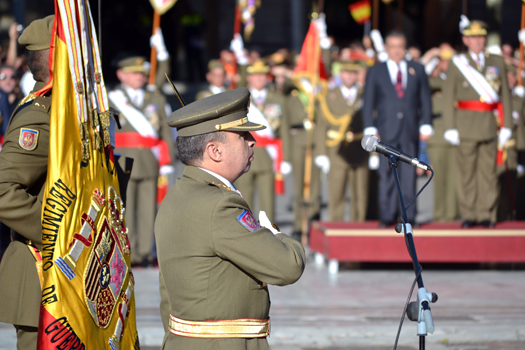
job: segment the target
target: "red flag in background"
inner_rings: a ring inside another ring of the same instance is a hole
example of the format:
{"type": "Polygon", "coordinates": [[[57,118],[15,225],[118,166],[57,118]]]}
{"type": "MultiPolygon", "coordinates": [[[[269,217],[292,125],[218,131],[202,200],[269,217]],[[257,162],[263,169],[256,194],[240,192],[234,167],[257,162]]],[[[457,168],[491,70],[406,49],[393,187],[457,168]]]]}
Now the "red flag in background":
{"type": "Polygon", "coordinates": [[[370,21],[371,13],[371,4],[369,0],[362,0],[349,5],[349,10],[351,15],[358,24],[362,25],[367,22],[370,21]]]}
{"type": "Polygon", "coordinates": [[[311,22],[309,29],[305,38],[297,64],[294,70],[294,76],[304,76],[311,79],[314,75],[318,74],[321,80],[327,80],[327,75],[322,60],[322,55],[320,55],[320,50],[318,32],[317,25],[313,22],[311,22]]]}

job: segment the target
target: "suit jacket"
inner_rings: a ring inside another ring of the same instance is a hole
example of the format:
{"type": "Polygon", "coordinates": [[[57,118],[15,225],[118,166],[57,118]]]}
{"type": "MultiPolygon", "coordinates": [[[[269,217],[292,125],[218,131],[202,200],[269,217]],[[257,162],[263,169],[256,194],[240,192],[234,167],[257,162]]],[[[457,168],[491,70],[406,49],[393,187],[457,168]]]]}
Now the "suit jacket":
{"type": "MultiPolygon", "coordinates": [[[[141,107],[131,103],[132,106],[142,112],[150,121],[150,122],[157,131],[160,139],[166,141],[170,155],[172,160],[174,160],[174,144],[171,129],[167,123],[166,118],[165,106],[167,102],[165,97],[157,90],[153,92],[145,91],[144,100],[141,107]]],[[[159,163],[155,155],[150,149],[144,148],[121,148],[117,147],[114,153],[119,153],[124,157],[134,158],[132,174],[130,178],[134,179],[157,178],[159,169],[159,163]]],[[[126,132],[138,132],[126,119],[123,114],[119,116],[120,123],[123,128],[115,130],[116,134],[126,132]]],[[[121,90],[130,102],[131,100],[126,91],[119,86],[116,88],[121,90]]],[[[115,109],[115,106],[110,103],[115,109]]]]}
{"type": "MultiPolygon", "coordinates": [[[[182,176],[171,189],[160,206],[155,227],[158,258],[161,277],[161,305],[168,306],[173,316],[189,321],[223,320],[245,318],[268,319],[270,303],[267,284],[286,285],[296,282],[304,271],[305,259],[304,250],[300,243],[283,234],[274,235],[264,227],[249,231],[238,218],[251,209],[239,194],[228,189],[215,177],[196,167],[186,166],[182,176]]],[[[201,339],[178,336],[168,332],[164,339],[163,349],[268,349],[266,338],[244,339],[201,339]]],[[[166,314],[162,314],[165,325],[166,314]]]]}
{"type": "MultiPolygon", "coordinates": [[[[40,249],[42,241],[41,237],[42,229],[41,217],[43,192],[47,174],[49,139],[49,129],[51,96],[35,98],[29,105],[19,111],[20,106],[15,109],[13,116],[10,120],[0,157],[0,220],[25,239],[30,240],[40,249]],[[36,147],[32,150],[24,149],[20,144],[20,135],[23,128],[35,130],[39,132],[36,147]]],[[[35,263],[35,259],[25,244],[19,241],[13,241],[7,248],[0,265],[0,321],[13,324],[37,327],[39,318],[40,305],[42,293],[35,263]]],[[[43,83],[37,82],[33,91],[37,91],[43,87],[43,83]]]]}
{"type": "MultiPolygon", "coordinates": [[[[316,132],[317,143],[316,154],[327,154],[330,158],[331,168],[347,168],[349,164],[354,165],[368,165],[368,158],[369,154],[361,147],[361,136],[350,142],[345,139],[335,146],[331,147],[327,146],[326,142],[331,139],[329,133],[338,133],[340,129],[339,125],[334,125],[329,122],[321,107],[316,132]]],[[[330,113],[338,120],[345,115],[351,114],[352,118],[350,123],[344,131],[346,133],[350,132],[354,134],[359,134],[363,132],[362,108],[362,95],[359,91],[354,102],[350,106],[346,101],[339,87],[329,91],[326,95],[319,97],[325,100],[330,113]]]]}
{"type": "MultiPolygon", "coordinates": [[[[455,108],[455,102],[463,100],[479,100],[480,96],[468,82],[464,76],[452,61],[449,65],[449,69],[443,89],[443,115],[445,126],[445,130],[452,129],[457,129],[461,138],[477,141],[484,141],[496,139],[498,126],[493,111],[482,112],[466,110],[459,110],[455,108]]],[[[481,73],[485,76],[489,75],[497,88],[495,89],[499,96],[503,105],[504,123],[506,127],[513,128],[511,95],[508,85],[505,64],[503,58],[495,55],[487,54],[485,57],[485,63],[481,73]]],[[[470,54],[465,54],[471,66],[477,67],[470,54]]]]}
{"type": "Polygon", "coordinates": [[[408,141],[417,142],[419,138],[419,125],[424,124],[432,124],[432,118],[431,95],[427,76],[422,64],[407,60],[407,84],[403,98],[398,98],[394,85],[391,80],[386,62],[376,64],[368,71],[365,85],[363,115],[364,121],[364,127],[376,127],[383,143],[395,143],[402,138],[408,141]],[[374,110],[378,112],[374,119],[374,110]]]}

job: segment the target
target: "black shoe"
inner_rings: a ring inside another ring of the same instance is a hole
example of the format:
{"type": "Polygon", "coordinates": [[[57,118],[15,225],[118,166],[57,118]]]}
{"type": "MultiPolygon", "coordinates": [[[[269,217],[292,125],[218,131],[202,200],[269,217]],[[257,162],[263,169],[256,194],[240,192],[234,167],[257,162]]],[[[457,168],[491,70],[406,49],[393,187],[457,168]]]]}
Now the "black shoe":
{"type": "Polygon", "coordinates": [[[463,221],[463,222],[461,226],[463,228],[470,228],[474,226],[475,226],[475,222],[472,220],[467,220],[463,221]]]}
{"type": "Polygon", "coordinates": [[[139,265],[139,266],[144,268],[153,267],[153,265],[151,261],[147,257],[143,259],[139,265]]]}
{"type": "Polygon", "coordinates": [[[485,227],[488,228],[494,228],[495,224],[489,220],[484,220],[479,223],[480,225],[485,227]]]}

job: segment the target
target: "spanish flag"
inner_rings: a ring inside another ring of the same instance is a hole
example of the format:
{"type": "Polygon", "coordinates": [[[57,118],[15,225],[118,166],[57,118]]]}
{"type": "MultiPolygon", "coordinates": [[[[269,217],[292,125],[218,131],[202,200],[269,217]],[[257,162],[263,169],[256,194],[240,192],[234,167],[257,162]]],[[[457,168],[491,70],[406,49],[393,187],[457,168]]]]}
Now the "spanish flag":
{"type": "Polygon", "coordinates": [[[293,73],[295,79],[303,77],[310,79],[320,79],[323,81],[327,81],[327,76],[322,59],[321,50],[319,43],[319,39],[318,30],[316,24],[312,21],[304,41],[298,61],[293,73]]]}
{"type": "Polygon", "coordinates": [[[369,0],[362,0],[349,5],[349,10],[351,14],[351,15],[358,24],[362,25],[366,22],[370,21],[371,11],[371,5],[369,0]]]}
{"type": "Polygon", "coordinates": [[[124,209],[109,139],[109,113],[96,36],[88,2],[84,0],[56,0],[54,29],[51,41],[50,60],[51,81],[39,94],[52,90],[48,171],[42,206],[42,298],[38,337],[38,350],[73,349],[139,349],[139,344],[135,318],[134,281],[130,265],[130,250],[124,218],[124,209]]]}

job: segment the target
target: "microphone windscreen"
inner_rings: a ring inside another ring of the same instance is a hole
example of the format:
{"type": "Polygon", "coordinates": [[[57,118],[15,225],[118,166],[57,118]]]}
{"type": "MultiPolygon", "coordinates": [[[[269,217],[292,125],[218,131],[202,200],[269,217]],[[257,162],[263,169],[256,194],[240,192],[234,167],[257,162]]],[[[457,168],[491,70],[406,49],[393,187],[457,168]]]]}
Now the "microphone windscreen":
{"type": "Polygon", "coordinates": [[[374,152],[378,141],[378,139],[376,136],[372,135],[365,135],[362,140],[361,142],[362,148],[368,152],[374,152]]]}

